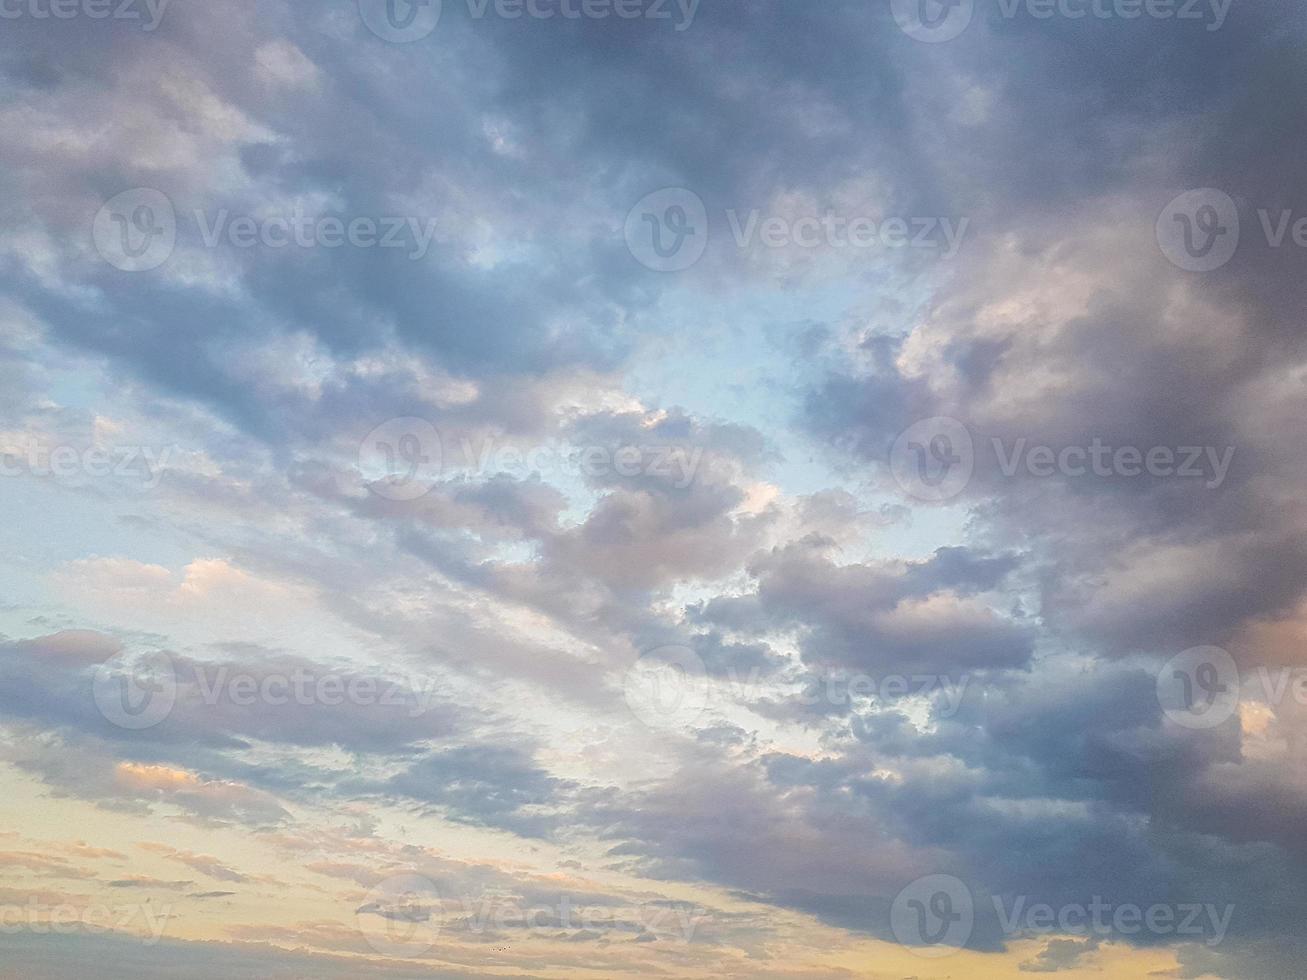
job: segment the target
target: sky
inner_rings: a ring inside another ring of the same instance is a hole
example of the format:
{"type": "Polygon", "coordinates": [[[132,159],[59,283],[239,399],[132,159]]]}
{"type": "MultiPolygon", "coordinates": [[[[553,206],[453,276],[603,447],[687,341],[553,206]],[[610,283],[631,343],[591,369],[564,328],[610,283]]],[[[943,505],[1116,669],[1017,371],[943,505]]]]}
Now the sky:
{"type": "Polygon", "coordinates": [[[0,0],[0,978],[742,978],[1155,977],[1263,980],[1298,975],[1307,945],[1307,339],[1301,326],[1307,295],[1307,6],[1276,0],[0,0]]]}

